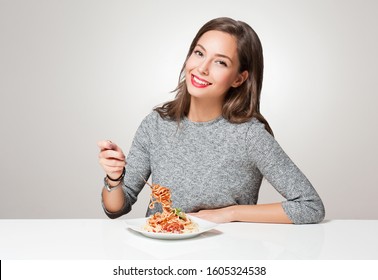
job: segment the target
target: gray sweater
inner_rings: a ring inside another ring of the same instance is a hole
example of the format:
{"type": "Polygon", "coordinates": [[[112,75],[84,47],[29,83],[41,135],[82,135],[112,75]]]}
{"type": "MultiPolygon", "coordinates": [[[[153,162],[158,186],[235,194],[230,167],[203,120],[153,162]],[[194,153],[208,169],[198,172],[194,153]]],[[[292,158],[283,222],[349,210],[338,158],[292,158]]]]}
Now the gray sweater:
{"type": "MultiPolygon", "coordinates": [[[[141,176],[147,179],[151,176],[152,182],[171,188],[173,207],[177,207],[186,212],[194,212],[204,209],[212,209],[235,205],[253,205],[257,203],[259,190],[264,176],[270,183],[286,200],[282,202],[284,210],[293,223],[299,224],[306,223],[316,223],[323,220],[325,213],[322,201],[310,182],[286,154],[273,137],[265,130],[264,125],[255,119],[241,124],[233,124],[221,117],[211,121],[198,123],[185,119],[178,126],[176,122],[162,119],[155,110],[143,120],[138,129],[127,157],[126,173],[124,178],[126,203],[123,209],[117,213],[109,213],[104,209],[109,218],[116,218],[129,212],[145,184],[141,176]]],[[[154,209],[147,209],[146,217],[157,211],[162,211],[156,205],[154,209]]]]}

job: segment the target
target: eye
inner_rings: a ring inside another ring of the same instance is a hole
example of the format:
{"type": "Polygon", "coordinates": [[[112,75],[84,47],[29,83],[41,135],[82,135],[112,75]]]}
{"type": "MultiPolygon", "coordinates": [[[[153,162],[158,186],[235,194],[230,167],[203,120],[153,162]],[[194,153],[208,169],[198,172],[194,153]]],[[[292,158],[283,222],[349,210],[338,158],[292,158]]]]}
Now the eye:
{"type": "Polygon", "coordinates": [[[225,61],[221,60],[219,60],[215,62],[223,66],[227,67],[228,65],[225,61]]]}
{"type": "Polygon", "coordinates": [[[198,56],[201,57],[203,57],[203,53],[199,50],[194,50],[194,52],[193,53],[198,56]]]}

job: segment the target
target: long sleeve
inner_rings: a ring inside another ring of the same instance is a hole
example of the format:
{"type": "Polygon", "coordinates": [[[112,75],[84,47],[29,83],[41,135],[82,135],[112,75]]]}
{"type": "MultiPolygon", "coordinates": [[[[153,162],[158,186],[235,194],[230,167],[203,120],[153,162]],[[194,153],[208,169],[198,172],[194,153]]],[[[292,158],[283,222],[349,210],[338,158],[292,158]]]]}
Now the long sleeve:
{"type": "Polygon", "coordinates": [[[247,138],[249,155],[254,159],[257,167],[263,175],[269,182],[281,195],[288,200],[282,202],[283,209],[293,223],[297,224],[312,223],[317,223],[323,220],[325,215],[325,210],[321,199],[312,185],[306,177],[288,156],[277,142],[264,128],[263,124],[256,123],[249,128],[247,138]]]}

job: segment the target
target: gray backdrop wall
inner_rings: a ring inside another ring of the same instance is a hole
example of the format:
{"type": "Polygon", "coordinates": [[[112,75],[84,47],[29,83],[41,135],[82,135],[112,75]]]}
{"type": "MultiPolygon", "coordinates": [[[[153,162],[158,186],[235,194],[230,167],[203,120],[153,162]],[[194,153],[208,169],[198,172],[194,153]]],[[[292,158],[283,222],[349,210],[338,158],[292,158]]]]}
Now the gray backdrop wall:
{"type": "MultiPolygon", "coordinates": [[[[276,138],[290,156],[312,182],[325,202],[328,219],[378,219],[377,200],[378,144],[378,89],[377,76],[378,22],[376,1],[318,1],[253,1],[249,0],[237,1],[152,1],[47,1],[12,1],[0,0],[0,123],[1,127],[0,148],[0,218],[105,218],[100,203],[103,173],[97,161],[97,140],[111,139],[128,152],[134,133],[143,117],[156,105],[172,98],[180,69],[191,41],[199,27],[214,17],[227,16],[248,22],[258,33],[263,44],[265,57],[265,73],[261,109],[275,131],[276,138]]],[[[260,203],[283,200],[268,183],[264,181],[260,197],[260,203]]],[[[128,217],[140,217],[144,215],[149,195],[146,188],[128,217]]]]}

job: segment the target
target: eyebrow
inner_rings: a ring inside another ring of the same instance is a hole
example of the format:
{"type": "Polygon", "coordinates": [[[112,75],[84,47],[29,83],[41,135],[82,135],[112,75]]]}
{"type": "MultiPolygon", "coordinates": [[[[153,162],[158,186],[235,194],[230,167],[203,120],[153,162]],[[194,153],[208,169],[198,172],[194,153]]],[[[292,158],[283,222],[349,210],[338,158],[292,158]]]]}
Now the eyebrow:
{"type": "MultiPolygon", "coordinates": [[[[216,56],[225,58],[231,61],[232,62],[233,62],[231,58],[229,56],[222,54],[215,54],[216,56]]],[[[198,46],[204,50],[206,51],[206,48],[200,44],[195,45],[198,46]]]]}

